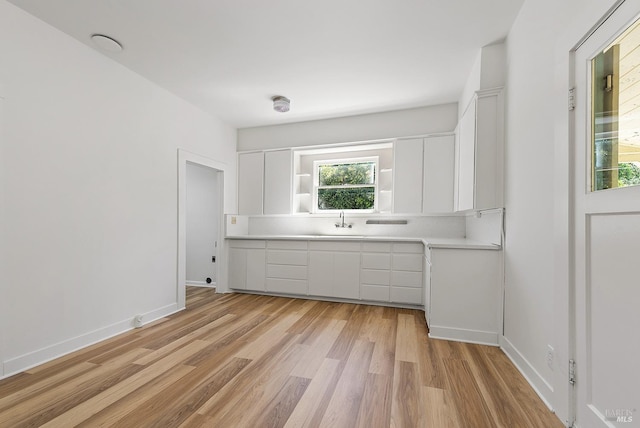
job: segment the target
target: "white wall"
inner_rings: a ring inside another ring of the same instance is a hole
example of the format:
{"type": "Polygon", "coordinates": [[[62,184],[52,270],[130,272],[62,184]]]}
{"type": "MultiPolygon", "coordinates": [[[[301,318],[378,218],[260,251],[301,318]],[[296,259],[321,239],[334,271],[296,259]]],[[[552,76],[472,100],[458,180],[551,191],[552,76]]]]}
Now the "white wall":
{"type": "Polygon", "coordinates": [[[457,122],[457,103],[435,106],[339,118],[261,127],[240,129],[238,133],[238,151],[268,149],[354,142],[412,136],[453,131],[457,122]]]}
{"type": "Polygon", "coordinates": [[[467,108],[475,92],[484,89],[491,89],[504,86],[506,81],[506,45],[502,42],[486,46],[481,48],[468,75],[464,88],[459,98],[458,107],[458,116],[461,117],[467,108]]]}
{"type": "Polygon", "coordinates": [[[188,163],[186,170],[187,189],[186,220],[186,280],[189,284],[208,286],[205,278],[212,278],[212,287],[216,281],[216,264],[212,263],[211,257],[217,255],[216,242],[219,238],[218,231],[220,221],[219,210],[218,171],[205,166],[188,163]]]}
{"type": "Polygon", "coordinates": [[[225,185],[225,207],[235,208],[235,130],[12,5],[0,0],[0,87],[3,87],[5,124],[0,165],[3,214],[1,243],[4,263],[0,279],[0,321],[5,337],[0,357],[4,376],[130,327],[134,314],[145,314],[150,319],[176,309],[177,221],[177,147],[229,164],[225,185]]]}
{"type": "Polygon", "coordinates": [[[505,181],[506,231],[505,254],[505,345],[508,352],[536,388],[556,411],[560,419],[566,421],[569,412],[567,370],[569,354],[569,218],[568,167],[570,162],[567,99],[570,78],[569,50],[598,18],[585,22],[581,12],[597,5],[602,15],[615,1],[581,0],[558,2],[551,0],[526,0],[507,38],[506,132],[505,181]],[[545,357],[548,344],[552,345],[556,352],[553,368],[548,367],[545,357]],[[583,28],[583,34],[567,38],[567,29],[577,25],[583,28]]]}

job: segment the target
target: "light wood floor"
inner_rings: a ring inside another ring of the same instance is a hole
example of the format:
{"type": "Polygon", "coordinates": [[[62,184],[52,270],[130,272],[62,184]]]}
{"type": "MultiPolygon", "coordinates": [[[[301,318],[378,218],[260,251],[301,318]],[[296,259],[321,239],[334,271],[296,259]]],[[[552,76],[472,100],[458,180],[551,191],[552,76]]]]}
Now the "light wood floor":
{"type": "Polygon", "coordinates": [[[423,315],[420,311],[249,295],[216,295],[208,289],[188,288],[188,310],[56,360],[0,382],[0,426],[94,427],[98,426],[135,427],[317,427],[503,427],[563,427],[560,421],[549,411],[503,353],[498,348],[428,339],[423,315]]]}

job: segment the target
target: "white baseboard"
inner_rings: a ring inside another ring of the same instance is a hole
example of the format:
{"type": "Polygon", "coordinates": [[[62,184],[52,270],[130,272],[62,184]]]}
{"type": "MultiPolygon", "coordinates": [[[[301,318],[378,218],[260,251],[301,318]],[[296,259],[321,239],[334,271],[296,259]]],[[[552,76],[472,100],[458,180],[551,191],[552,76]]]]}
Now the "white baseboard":
{"type": "Polygon", "coordinates": [[[466,329],[460,329],[448,327],[434,326],[429,326],[429,336],[430,338],[464,342],[488,345],[495,346],[499,346],[498,333],[493,332],[481,331],[466,329]]]}
{"type": "Polygon", "coordinates": [[[191,281],[187,280],[185,283],[186,286],[207,287],[205,288],[215,288],[216,286],[216,282],[207,283],[204,281],[191,281]]]}
{"type": "Polygon", "coordinates": [[[508,339],[503,336],[500,336],[500,347],[524,377],[544,403],[552,412],[554,410],[549,399],[553,394],[553,388],[539,373],[515,347],[508,339]]]}
{"type": "MultiPolygon", "coordinates": [[[[128,331],[134,328],[133,320],[134,316],[132,317],[78,336],[57,343],[2,362],[2,371],[0,379],[5,378],[24,371],[52,360],[128,331]]],[[[172,314],[178,312],[177,304],[176,303],[142,314],[142,321],[143,325],[172,314]]]]}

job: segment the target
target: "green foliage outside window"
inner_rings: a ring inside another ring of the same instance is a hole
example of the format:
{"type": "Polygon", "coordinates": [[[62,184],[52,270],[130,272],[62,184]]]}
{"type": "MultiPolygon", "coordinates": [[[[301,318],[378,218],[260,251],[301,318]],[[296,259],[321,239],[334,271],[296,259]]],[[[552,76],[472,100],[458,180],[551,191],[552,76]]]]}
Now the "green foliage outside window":
{"type": "Polygon", "coordinates": [[[318,169],[319,173],[318,182],[318,210],[344,210],[373,209],[375,201],[375,162],[363,162],[361,163],[351,163],[328,165],[320,165],[318,169]]]}
{"type": "Polygon", "coordinates": [[[623,187],[636,185],[640,185],[640,168],[637,164],[633,163],[619,163],[618,176],[618,187],[623,187]]]}

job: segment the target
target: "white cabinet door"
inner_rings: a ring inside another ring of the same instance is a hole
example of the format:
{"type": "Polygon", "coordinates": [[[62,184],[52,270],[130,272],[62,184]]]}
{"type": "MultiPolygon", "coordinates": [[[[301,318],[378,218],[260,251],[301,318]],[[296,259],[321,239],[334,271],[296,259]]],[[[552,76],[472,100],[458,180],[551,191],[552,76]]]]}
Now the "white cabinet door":
{"type": "Polygon", "coordinates": [[[292,150],[279,150],[275,151],[265,152],[264,157],[264,214],[290,214],[292,209],[292,150]]]}
{"type": "Polygon", "coordinates": [[[309,294],[316,296],[332,296],[333,289],[332,282],[332,277],[331,273],[333,269],[333,253],[322,251],[309,251],[309,294]]]}
{"type": "Polygon", "coordinates": [[[482,343],[497,344],[500,332],[501,300],[500,260],[501,252],[493,250],[446,249],[431,249],[431,268],[429,326],[431,337],[482,343]]]}
{"type": "Polygon", "coordinates": [[[423,161],[423,139],[409,139],[405,140],[397,140],[394,144],[393,189],[393,213],[422,213],[422,205],[423,161]]]}
{"type": "Polygon", "coordinates": [[[352,299],[360,299],[360,242],[309,242],[309,293],[312,295],[352,299]]]}
{"type": "Polygon", "coordinates": [[[246,289],[260,291],[265,291],[265,284],[266,252],[264,249],[246,249],[246,289]]]}
{"type": "Polygon", "coordinates": [[[246,270],[247,266],[246,261],[246,249],[242,248],[229,248],[229,288],[236,289],[246,289],[246,270]]]}
{"type": "Polygon", "coordinates": [[[334,260],[333,272],[334,296],[342,298],[356,299],[360,299],[359,285],[360,263],[360,253],[346,252],[342,253],[338,252],[333,254],[334,260]]]}
{"type": "Polygon", "coordinates": [[[460,211],[474,209],[475,166],[475,150],[476,146],[475,142],[476,134],[476,99],[474,98],[464,113],[458,125],[458,144],[459,152],[457,155],[458,159],[457,182],[458,186],[457,193],[457,210],[460,211]]]}
{"type": "Polygon", "coordinates": [[[458,151],[455,155],[457,164],[456,177],[456,207],[456,211],[473,210],[480,210],[503,207],[503,166],[504,162],[503,145],[503,105],[501,89],[477,91],[458,124],[458,139],[456,146],[458,151]]]}
{"type": "Polygon", "coordinates": [[[264,172],[264,152],[257,152],[255,153],[242,153],[238,155],[237,194],[238,200],[238,213],[242,215],[259,215],[263,213],[263,194],[264,172]]]}
{"type": "Polygon", "coordinates": [[[422,211],[424,214],[435,213],[444,213],[453,212],[454,196],[454,147],[455,143],[453,134],[448,136],[429,137],[424,139],[424,157],[423,200],[422,211]]]}

